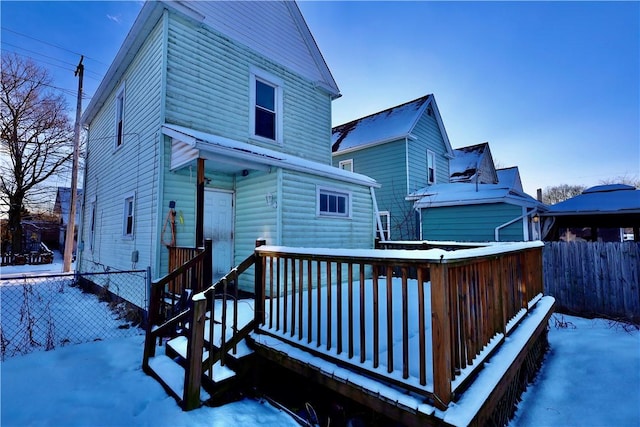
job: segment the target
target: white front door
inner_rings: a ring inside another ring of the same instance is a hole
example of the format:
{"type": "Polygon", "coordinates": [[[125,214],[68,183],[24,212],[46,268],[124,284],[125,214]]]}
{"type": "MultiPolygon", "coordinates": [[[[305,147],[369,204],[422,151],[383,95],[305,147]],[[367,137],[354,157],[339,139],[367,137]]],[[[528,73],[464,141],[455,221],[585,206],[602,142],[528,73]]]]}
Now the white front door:
{"type": "Polygon", "coordinates": [[[210,190],[206,190],[204,204],[204,239],[212,239],[213,247],[213,278],[215,281],[230,271],[233,266],[233,193],[229,192],[210,190]]]}

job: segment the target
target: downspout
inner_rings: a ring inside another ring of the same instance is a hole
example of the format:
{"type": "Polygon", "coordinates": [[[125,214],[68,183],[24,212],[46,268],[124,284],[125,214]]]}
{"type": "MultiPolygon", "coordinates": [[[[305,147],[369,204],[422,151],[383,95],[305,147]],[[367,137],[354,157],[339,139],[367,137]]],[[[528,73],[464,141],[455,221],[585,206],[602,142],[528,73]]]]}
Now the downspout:
{"type": "MultiPolygon", "coordinates": [[[[535,208],[530,212],[526,213],[507,222],[496,227],[495,228],[494,233],[494,237],[496,242],[500,241],[499,238],[499,230],[510,225],[516,222],[532,215],[533,215],[538,212],[537,208],[535,208]]],[[[528,234],[526,237],[528,239],[528,234]]]]}
{"type": "MultiPolygon", "coordinates": [[[[374,187],[372,186],[368,188],[370,188],[370,193],[372,198],[374,213],[375,216],[377,229],[381,238],[381,242],[386,242],[386,238],[382,225],[380,218],[374,187]]],[[[374,231],[374,241],[376,236],[374,231]]]]}

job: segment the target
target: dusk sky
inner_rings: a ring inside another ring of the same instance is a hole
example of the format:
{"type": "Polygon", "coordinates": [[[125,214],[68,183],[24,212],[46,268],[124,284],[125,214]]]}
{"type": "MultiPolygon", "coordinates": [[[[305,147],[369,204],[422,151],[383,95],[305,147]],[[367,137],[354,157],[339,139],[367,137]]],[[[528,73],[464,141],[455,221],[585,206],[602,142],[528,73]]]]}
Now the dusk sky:
{"type": "MultiPolygon", "coordinates": [[[[343,95],[333,103],[333,126],[433,93],[453,149],[488,141],[494,158],[500,167],[519,166],[525,190],[534,197],[536,189],[560,184],[591,185],[617,177],[638,178],[640,171],[640,2],[298,2],[301,10],[343,95]]],[[[142,2],[34,2],[1,1],[1,50],[30,57],[51,71],[55,85],[68,93],[70,111],[74,110],[77,81],[73,74],[81,53],[85,55],[85,94],[92,96],[140,10],[142,2]]]]}

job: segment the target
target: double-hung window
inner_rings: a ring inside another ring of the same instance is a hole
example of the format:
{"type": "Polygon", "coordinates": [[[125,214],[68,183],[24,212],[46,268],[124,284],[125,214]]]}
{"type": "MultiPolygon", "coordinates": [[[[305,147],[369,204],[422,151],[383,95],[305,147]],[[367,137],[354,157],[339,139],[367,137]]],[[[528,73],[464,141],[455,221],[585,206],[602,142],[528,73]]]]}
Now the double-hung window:
{"type": "Polygon", "coordinates": [[[251,105],[250,124],[253,137],[259,139],[272,142],[281,142],[282,138],[282,80],[276,77],[259,70],[252,70],[251,75],[251,105]]]}
{"type": "Polygon", "coordinates": [[[123,237],[128,238],[133,238],[134,232],[135,206],[135,196],[132,194],[125,198],[124,202],[123,221],[123,237]]]}
{"type": "Polygon", "coordinates": [[[435,158],[435,154],[432,150],[427,150],[427,183],[430,184],[434,184],[436,181],[436,171],[435,158]]]}
{"type": "Polygon", "coordinates": [[[337,190],[318,187],[317,190],[317,216],[324,217],[351,218],[351,194],[348,192],[337,190]]]}
{"type": "Polygon", "coordinates": [[[125,96],[125,89],[123,84],[118,90],[116,97],[116,106],[115,104],[116,112],[115,124],[116,126],[116,135],[115,148],[119,148],[123,144],[124,134],[124,118],[125,96]]]}

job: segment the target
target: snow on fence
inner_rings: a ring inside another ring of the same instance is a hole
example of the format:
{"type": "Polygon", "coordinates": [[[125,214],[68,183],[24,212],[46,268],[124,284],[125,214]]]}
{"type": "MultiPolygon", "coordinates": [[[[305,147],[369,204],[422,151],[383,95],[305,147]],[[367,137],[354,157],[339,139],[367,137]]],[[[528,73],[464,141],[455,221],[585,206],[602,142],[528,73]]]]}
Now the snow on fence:
{"type": "Polygon", "coordinates": [[[545,293],[555,297],[558,310],[589,317],[595,316],[619,319],[640,323],[640,243],[636,242],[547,242],[543,254],[545,293]]]}
{"type": "MultiPolygon", "coordinates": [[[[141,320],[138,310],[134,310],[121,299],[116,299],[104,288],[98,288],[98,294],[87,292],[86,282],[96,280],[92,275],[72,274],[33,276],[24,275],[18,278],[0,279],[0,357],[3,359],[40,350],[50,350],[56,347],[93,341],[142,334],[142,330],[136,326],[141,320]]],[[[127,289],[146,288],[146,271],[136,271],[134,272],[111,272],[108,278],[112,288],[127,289]]],[[[101,275],[99,280],[106,281],[106,275],[101,275]]]]}

